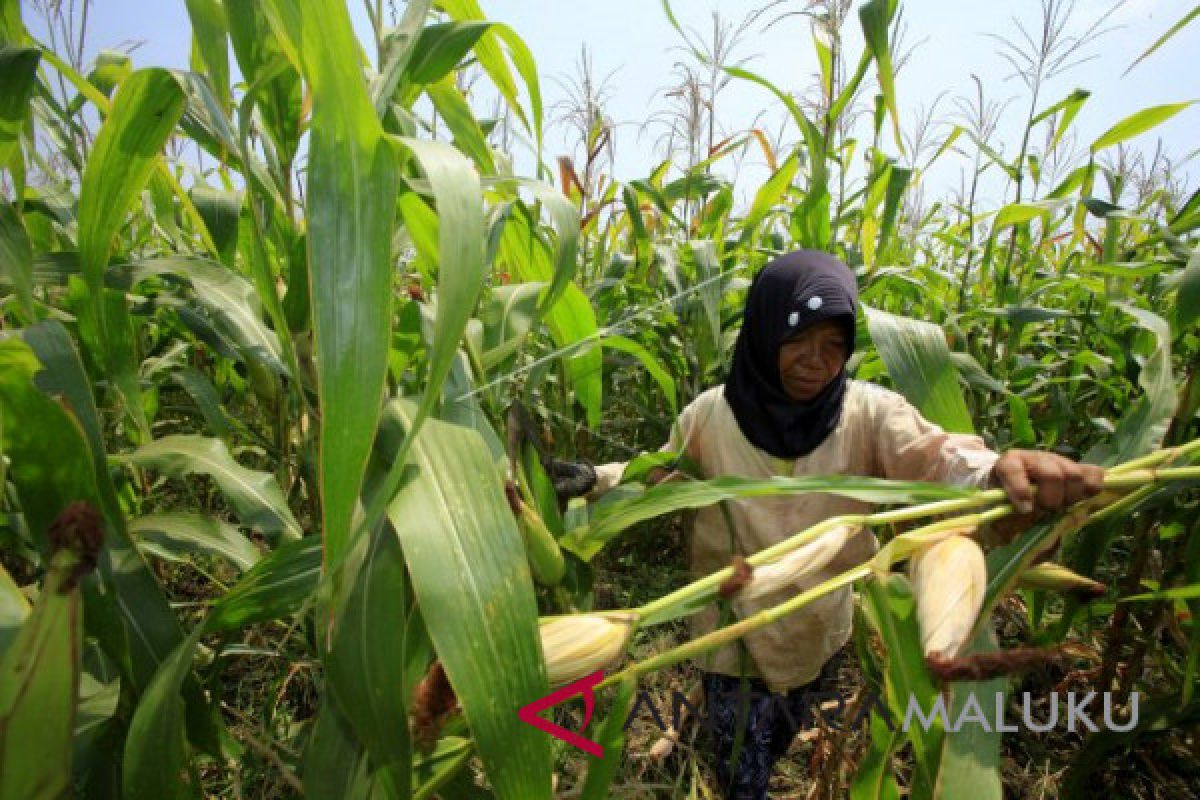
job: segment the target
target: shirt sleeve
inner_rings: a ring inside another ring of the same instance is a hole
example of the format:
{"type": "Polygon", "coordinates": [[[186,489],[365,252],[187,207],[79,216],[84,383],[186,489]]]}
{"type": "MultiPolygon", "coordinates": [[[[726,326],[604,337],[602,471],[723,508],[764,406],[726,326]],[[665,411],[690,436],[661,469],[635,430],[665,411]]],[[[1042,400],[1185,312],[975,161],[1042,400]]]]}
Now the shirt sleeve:
{"type": "MultiPolygon", "coordinates": [[[[660,448],[659,452],[672,452],[681,453],[686,451],[690,457],[696,458],[694,421],[697,414],[697,408],[700,398],[684,408],[673,425],[667,442],[660,448]]],[[[603,463],[595,467],[597,478],[595,485],[586,497],[591,501],[618,485],[629,461],[603,463]]]]}
{"type": "Polygon", "coordinates": [[[951,433],[927,419],[900,393],[884,390],[876,393],[874,415],[878,464],[884,477],[888,479],[926,481],[968,487],[985,487],[989,486],[993,465],[1000,455],[987,447],[980,435],[951,433]]]}

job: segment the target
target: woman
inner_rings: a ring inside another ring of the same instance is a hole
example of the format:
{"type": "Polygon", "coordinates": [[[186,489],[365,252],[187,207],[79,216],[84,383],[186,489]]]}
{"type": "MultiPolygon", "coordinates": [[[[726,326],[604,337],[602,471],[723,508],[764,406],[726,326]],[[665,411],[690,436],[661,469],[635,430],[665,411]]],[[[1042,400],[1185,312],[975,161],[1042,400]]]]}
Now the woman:
{"type": "MultiPolygon", "coordinates": [[[[1062,508],[1102,489],[1103,470],[1046,452],[1011,450],[1001,456],[988,449],[979,436],[949,433],[924,418],[901,394],[848,377],[844,368],[855,347],[856,284],[849,268],[826,252],[798,251],[777,258],[760,271],[750,287],[728,381],[701,394],[683,410],[665,450],[686,453],[709,478],[728,474],[754,477],[844,474],[982,487],[1002,486],[1019,512],[1062,508]]],[[[829,679],[852,632],[852,588],[844,587],[732,645],[701,658],[707,713],[718,722],[713,731],[717,775],[728,798],[766,798],[771,767],[786,752],[804,712],[802,698],[822,676],[829,679]],[[739,718],[744,722],[739,759],[730,769],[739,718]]],[[[731,531],[718,505],[697,511],[690,538],[690,567],[697,576],[727,567],[734,553],[750,555],[831,516],[864,512],[868,505],[830,494],[740,499],[729,504],[733,525],[731,531]]],[[[735,607],[741,616],[772,606],[867,559],[879,548],[875,535],[866,530],[849,541],[829,566],[789,588],[735,607]]],[[[563,493],[596,497],[617,484],[626,464],[589,465],[551,462],[551,477],[563,493]]],[[[693,638],[717,627],[717,609],[711,607],[690,619],[693,638]]]]}

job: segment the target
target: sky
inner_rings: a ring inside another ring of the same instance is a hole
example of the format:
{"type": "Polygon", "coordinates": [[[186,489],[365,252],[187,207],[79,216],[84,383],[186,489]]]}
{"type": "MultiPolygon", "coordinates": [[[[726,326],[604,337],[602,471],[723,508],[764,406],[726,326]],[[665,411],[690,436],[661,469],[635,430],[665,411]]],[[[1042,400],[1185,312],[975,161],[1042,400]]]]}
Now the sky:
{"type": "MultiPolygon", "coordinates": [[[[662,94],[674,79],[673,66],[688,57],[658,0],[479,0],[488,18],[509,25],[526,41],[538,65],[547,108],[546,160],[575,151],[567,126],[555,122],[571,80],[577,78],[582,47],[588,47],[596,77],[604,82],[607,114],[616,123],[613,173],[620,181],[644,177],[660,162],[662,124],[645,123],[670,102],[662,94]]],[[[1041,0],[908,0],[902,3],[903,41],[912,54],[896,78],[901,123],[909,128],[924,114],[944,127],[955,120],[956,102],[974,94],[973,74],[981,80],[987,100],[1005,104],[995,138],[1003,153],[1015,154],[1030,101],[1030,93],[1001,55],[998,37],[1020,38],[1017,20],[1034,35],[1040,27],[1041,0]]],[[[1038,106],[1044,108],[1081,86],[1093,92],[1074,124],[1079,151],[1115,123],[1146,106],[1200,99],[1200,73],[1193,62],[1200,40],[1200,19],[1128,74],[1122,74],[1142,51],[1194,6],[1194,0],[1122,0],[1105,24],[1110,30],[1080,51],[1088,61],[1045,83],[1038,106]]],[[[184,0],[96,0],[91,14],[88,53],[134,45],[135,66],[187,67],[191,33],[184,0]]],[[[794,13],[806,6],[804,0],[785,0],[749,27],[732,57],[787,91],[800,92],[811,85],[817,66],[808,20],[794,13]]],[[[767,91],[744,81],[734,81],[716,102],[719,130],[729,135],[757,124],[775,139],[786,115],[767,91]]],[[[735,25],[769,0],[672,0],[679,23],[703,37],[711,31],[714,12],[735,25]]],[[[1194,106],[1135,142],[1150,153],[1160,139],[1166,153],[1178,162],[1200,149],[1200,107],[1194,106]]],[[[936,197],[958,188],[967,161],[950,155],[940,161],[924,182],[936,197]]],[[[769,173],[762,158],[751,152],[740,166],[737,185],[742,202],[769,173]]],[[[1075,0],[1071,34],[1079,34],[1115,3],[1098,0],[1075,0]]],[[[863,44],[858,21],[853,12],[846,26],[846,46],[856,60],[863,44]]],[[[369,41],[367,16],[359,0],[347,3],[363,41],[369,41]]],[[[43,31],[28,0],[22,0],[26,21],[37,36],[43,31]]],[[[532,159],[518,157],[517,171],[532,173],[532,159]]],[[[907,160],[887,137],[884,147],[903,163],[907,160]]],[[[786,130],[784,141],[795,141],[795,130],[786,130]]],[[[477,111],[486,113],[486,100],[477,111]]]]}

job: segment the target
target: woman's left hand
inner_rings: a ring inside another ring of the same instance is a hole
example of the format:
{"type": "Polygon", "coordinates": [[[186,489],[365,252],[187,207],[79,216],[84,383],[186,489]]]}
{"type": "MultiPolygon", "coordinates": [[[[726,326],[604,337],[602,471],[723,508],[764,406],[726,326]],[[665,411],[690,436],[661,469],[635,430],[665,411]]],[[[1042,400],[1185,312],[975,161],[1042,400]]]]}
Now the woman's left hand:
{"type": "Polygon", "coordinates": [[[1035,510],[1052,511],[1059,510],[1102,491],[1105,473],[1103,469],[1095,465],[1079,463],[1053,453],[1042,451],[1013,449],[1006,452],[995,462],[992,474],[992,484],[1004,488],[1011,502],[1018,512],[1028,514],[1035,510]]]}

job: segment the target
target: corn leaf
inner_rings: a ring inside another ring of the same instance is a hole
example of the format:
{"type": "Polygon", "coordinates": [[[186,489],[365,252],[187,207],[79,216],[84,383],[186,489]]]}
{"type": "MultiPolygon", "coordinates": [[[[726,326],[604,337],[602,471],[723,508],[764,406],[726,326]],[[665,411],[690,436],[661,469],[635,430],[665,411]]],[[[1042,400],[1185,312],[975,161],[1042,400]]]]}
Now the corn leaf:
{"type": "MultiPolygon", "coordinates": [[[[550,742],[542,733],[518,720],[516,710],[546,694],[548,686],[541,654],[533,584],[519,531],[502,491],[502,481],[478,435],[468,429],[430,419],[415,437],[410,480],[390,504],[388,513],[402,546],[417,599],[439,658],[454,689],[496,797],[526,800],[550,797],[550,742]]],[[[418,414],[411,402],[396,400],[388,406],[387,416],[409,436],[418,414]]]]}
{"type": "Polygon", "coordinates": [[[1144,109],[1126,118],[1109,129],[1092,143],[1090,150],[1093,154],[1105,148],[1125,141],[1149,130],[1165,122],[1193,104],[1195,100],[1179,103],[1156,106],[1144,109]]]}
{"type": "Polygon", "coordinates": [[[200,624],[166,659],[143,694],[134,713],[125,743],[122,775],[123,797],[129,800],[173,800],[200,796],[199,788],[191,785],[181,777],[188,756],[188,747],[185,734],[186,708],[181,696],[181,688],[190,674],[196,647],[205,628],[200,624]]]}
{"type": "Polygon", "coordinates": [[[287,538],[299,538],[302,531],[273,475],[245,468],[236,462],[222,440],[188,434],[174,434],[156,440],[128,454],[116,457],[118,461],[157,470],[174,477],[185,477],[192,474],[210,475],[245,525],[254,527],[268,534],[277,534],[287,538]]]}
{"type": "MultiPolygon", "coordinates": [[[[867,612],[866,617],[886,647],[887,657],[884,675],[884,698],[894,723],[900,725],[911,703],[918,704],[923,714],[928,714],[939,694],[925,668],[916,616],[916,606],[911,587],[904,576],[892,574],[882,581],[870,580],[866,582],[863,596],[867,612]]],[[[936,720],[927,732],[915,718],[904,736],[911,742],[915,762],[910,790],[912,797],[933,798],[944,734],[943,726],[936,720]]]]}
{"type": "Polygon", "coordinates": [[[0,565],[0,659],[6,651],[30,612],[29,602],[13,580],[7,569],[0,565]]]}
{"type": "Polygon", "coordinates": [[[13,461],[7,475],[16,488],[26,522],[40,551],[48,553],[44,532],[60,510],[75,500],[87,500],[106,514],[106,540],[97,566],[104,593],[89,590],[89,635],[95,635],[135,688],[143,688],[181,637],[179,626],[155,579],[128,536],[123,517],[110,484],[103,449],[96,453],[88,444],[92,436],[100,437],[100,429],[92,427],[98,418],[77,355],[58,322],[47,322],[25,332],[29,344],[18,339],[0,340],[0,419],[21,419],[21,424],[0,427],[0,448],[13,461]],[[52,395],[62,395],[77,412],[70,415],[52,395]],[[49,451],[56,456],[47,462],[42,457],[49,451]]]}
{"type": "Polygon", "coordinates": [[[768,479],[754,479],[731,475],[704,480],[663,483],[641,492],[634,490],[629,494],[607,493],[595,503],[591,519],[587,526],[570,531],[560,539],[560,546],[589,561],[607,542],[638,522],[683,509],[704,507],[724,500],[765,496],[787,496],[815,492],[824,492],[865,502],[884,503],[917,502],[966,496],[967,490],[919,482],[892,481],[873,478],[842,476],[775,477],[768,479]]]}
{"type": "Polygon", "coordinates": [[[41,51],[33,48],[4,45],[0,47],[0,169],[8,168],[13,176],[23,174],[22,162],[16,160],[19,156],[19,139],[22,128],[29,116],[41,51]]]}
{"type": "Polygon", "coordinates": [[[188,554],[214,555],[225,559],[242,571],[251,569],[261,556],[257,547],[234,527],[209,516],[186,512],[161,512],[130,520],[129,528],[142,550],[173,561],[185,562],[188,554]]]}
{"type": "MultiPolygon", "coordinates": [[[[937,797],[949,800],[956,798],[971,798],[975,800],[1003,800],[1004,795],[1000,775],[1000,750],[1003,733],[986,723],[980,724],[968,717],[957,730],[946,730],[937,779],[937,797]]],[[[949,720],[958,720],[969,702],[973,701],[973,707],[980,709],[988,720],[992,720],[997,708],[1007,707],[1008,677],[1002,676],[984,681],[955,681],[950,688],[951,697],[946,705],[949,720]]],[[[962,655],[997,652],[995,636],[988,625],[979,631],[962,655]]]]}
{"type": "Polygon", "coordinates": [[[605,758],[588,757],[587,776],[580,796],[581,800],[603,800],[611,795],[612,784],[622,760],[620,756],[625,740],[625,724],[631,710],[636,692],[637,682],[635,678],[626,678],[616,687],[606,716],[593,723],[596,733],[593,740],[604,748],[605,758]]]}
{"type": "Polygon", "coordinates": [[[292,0],[273,0],[268,5],[272,27],[303,70],[313,100],[307,181],[307,237],[321,421],[319,455],[323,526],[328,562],[338,563],[350,544],[352,521],[379,412],[386,371],[391,311],[391,239],[398,183],[397,162],[373,109],[359,61],[360,50],[344,3],[328,0],[299,3],[292,0]]]}
{"type": "Polygon", "coordinates": [[[324,662],[329,688],[336,703],[366,749],[375,768],[388,770],[396,793],[403,797],[410,793],[410,766],[413,754],[409,739],[408,712],[413,686],[423,674],[431,653],[420,614],[413,602],[399,541],[386,524],[373,532],[346,604],[339,612],[334,643],[324,662]]]}
{"type": "Polygon", "coordinates": [[[872,341],[879,352],[896,387],[929,420],[952,432],[971,433],[975,430],[959,384],[958,374],[942,329],[928,322],[895,315],[864,305],[872,341]]]}
{"type": "Polygon", "coordinates": [[[102,272],[108,262],[114,237],[123,222],[136,193],[145,186],[157,162],[158,156],[183,113],[185,101],[182,87],[171,73],[162,69],[143,69],[133,73],[121,84],[106,120],[99,130],[82,179],[79,200],[79,250],[83,274],[97,302],[103,279],[102,272]]]}
{"type": "Polygon", "coordinates": [[[235,586],[214,604],[205,625],[208,631],[232,631],[248,625],[282,618],[300,609],[312,596],[318,584],[322,560],[322,544],[318,536],[309,536],[299,540],[287,542],[277,547],[243,576],[235,586]]]}
{"type": "Polygon", "coordinates": [[[33,260],[32,247],[27,233],[13,207],[7,204],[0,204],[0,280],[12,285],[23,314],[31,323],[35,318],[33,302],[33,260]]]}
{"type": "Polygon", "coordinates": [[[0,661],[0,800],[49,800],[67,795],[70,789],[75,704],[79,683],[83,611],[74,572],[80,556],[68,550],[59,550],[50,562],[48,575],[34,607],[0,661]]]}

